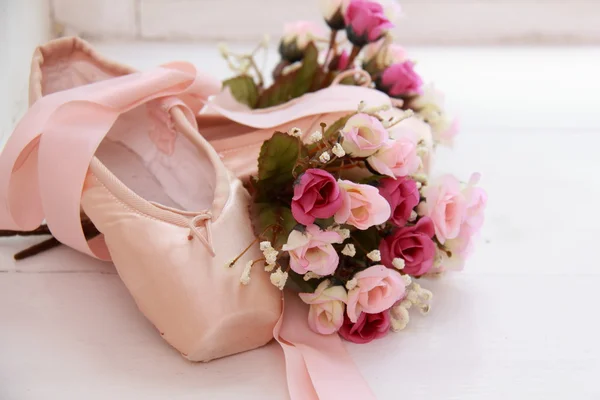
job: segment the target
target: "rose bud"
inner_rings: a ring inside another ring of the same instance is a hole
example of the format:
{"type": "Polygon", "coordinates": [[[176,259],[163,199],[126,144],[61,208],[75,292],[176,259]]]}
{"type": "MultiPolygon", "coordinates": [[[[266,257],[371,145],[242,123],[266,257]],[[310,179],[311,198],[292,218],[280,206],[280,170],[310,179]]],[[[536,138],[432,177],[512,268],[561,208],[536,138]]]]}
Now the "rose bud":
{"type": "Polygon", "coordinates": [[[411,61],[406,61],[404,62],[394,64],[384,70],[384,71],[376,83],[378,88],[393,97],[399,97],[415,95],[421,93],[423,82],[421,78],[414,70],[414,63],[411,61]]]}
{"type": "Polygon", "coordinates": [[[347,7],[351,0],[320,0],[319,5],[323,16],[326,22],[331,29],[335,31],[340,30],[345,28],[344,15],[347,7]]]}
{"type": "Polygon", "coordinates": [[[318,25],[309,21],[296,21],[296,22],[284,24],[284,33],[279,46],[279,52],[282,58],[287,61],[292,62],[300,61],[303,58],[304,52],[309,43],[313,41],[315,37],[323,36],[323,29],[318,25]]]}
{"type": "Polygon", "coordinates": [[[362,47],[367,44],[379,40],[393,25],[385,15],[382,5],[378,3],[365,0],[353,0],[348,6],[345,14],[346,30],[348,38],[352,44],[358,47],[362,47]]]}

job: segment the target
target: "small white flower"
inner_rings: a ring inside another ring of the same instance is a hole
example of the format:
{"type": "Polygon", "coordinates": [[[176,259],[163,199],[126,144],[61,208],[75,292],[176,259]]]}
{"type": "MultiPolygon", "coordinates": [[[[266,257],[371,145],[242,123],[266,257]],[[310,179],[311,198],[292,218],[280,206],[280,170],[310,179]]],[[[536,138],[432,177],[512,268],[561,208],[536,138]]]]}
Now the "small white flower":
{"type": "Polygon", "coordinates": [[[259,247],[260,245],[260,250],[263,252],[268,249],[272,248],[272,245],[270,241],[261,241],[259,247]]]}
{"type": "Polygon", "coordinates": [[[375,262],[381,261],[381,255],[379,250],[373,250],[367,254],[367,257],[371,260],[375,262]]]}
{"type": "Polygon", "coordinates": [[[311,279],[317,279],[321,278],[321,276],[311,271],[309,271],[303,276],[303,280],[306,281],[310,280],[311,279]]]}
{"type": "Polygon", "coordinates": [[[240,282],[244,285],[248,285],[250,282],[250,274],[253,263],[253,261],[252,260],[247,262],[240,278],[240,282]]]}
{"type": "Polygon", "coordinates": [[[410,276],[406,275],[402,275],[402,277],[405,283],[405,286],[409,286],[412,282],[412,280],[410,276]]]}
{"type": "Polygon", "coordinates": [[[348,244],[343,248],[342,253],[342,254],[350,257],[354,257],[356,253],[356,250],[354,245],[352,244],[348,244]]]}
{"type": "Polygon", "coordinates": [[[403,300],[400,302],[400,306],[401,306],[408,310],[412,307],[412,302],[411,302],[407,300],[403,300]]]}
{"type": "Polygon", "coordinates": [[[301,129],[297,127],[292,127],[288,132],[289,135],[295,137],[299,137],[302,135],[302,131],[301,129]]]}
{"type": "Polygon", "coordinates": [[[433,293],[430,291],[426,289],[421,289],[419,295],[424,301],[430,301],[433,297],[433,293]]]}
{"type": "Polygon", "coordinates": [[[332,153],[339,158],[344,157],[346,154],[343,148],[340,143],[337,143],[333,146],[332,153]]]}
{"type": "Polygon", "coordinates": [[[348,239],[350,236],[350,230],[348,229],[342,228],[338,226],[334,228],[333,227],[333,231],[339,234],[342,238],[344,240],[348,239]]]}
{"type": "Polygon", "coordinates": [[[418,215],[416,211],[412,210],[410,216],[409,215],[409,220],[410,222],[414,222],[417,218],[418,215]]]}
{"type": "Polygon", "coordinates": [[[264,268],[265,271],[267,272],[271,272],[275,269],[276,265],[277,264],[266,264],[264,268]]]}
{"type": "Polygon", "coordinates": [[[398,331],[405,329],[410,319],[409,314],[407,309],[401,305],[400,305],[393,308],[392,311],[391,326],[393,331],[397,332],[398,331]]]}
{"type": "Polygon", "coordinates": [[[278,268],[275,272],[271,273],[270,278],[270,280],[273,285],[277,287],[281,290],[283,290],[288,278],[288,273],[281,270],[281,268],[278,268]]]}
{"type": "Polygon", "coordinates": [[[346,285],[346,289],[350,291],[351,290],[355,288],[358,284],[358,282],[356,278],[350,279],[352,280],[347,281],[346,285]]]}
{"type": "Polygon", "coordinates": [[[266,250],[263,252],[267,264],[274,264],[276,263],[279,252],[276,250],[272,248],[266,250]]]}
{"type": "Polygon", "coordinates": [[[319,142],[323,137],[321,132],[317,131],[316,131],[310,135],[308,142],[309,144],[313,144],[319,142]]]}
{"type": "Polygon", "coordinates": [[[428,304],[422,304],[419,306],[419,310],[422,315],[425,315],[429,313],[430,309],[430,305],[428,304]]]}
{"type": "Polygon", "coordinates": [[[366,104],[365,102],[361,100],[359,103],[358,107],[358,111],[361,112],[366,108],[366,104]]]}
{"type": "Polygon", "coordinates": [[[330,161],[331,158],[329,153],[326,151],[327,152],[323,152],[320,156],[319,159],[322,163],[326,163],[330,161]]]}
{"type": "Polygon", "coordinates": [[[394,258],[392,262],[393,266],[397,269],[400,270],[404,269],[405,265],[405,260],[401,258],[394,258]]]}
{"type": "Polygon", "coordinates": [[[226,57],[228,55],[229,51],[229,50],[226,44],[224,43],[219,43],[218,45],[218,49],[220,53],[223,57],[226,57]]]}

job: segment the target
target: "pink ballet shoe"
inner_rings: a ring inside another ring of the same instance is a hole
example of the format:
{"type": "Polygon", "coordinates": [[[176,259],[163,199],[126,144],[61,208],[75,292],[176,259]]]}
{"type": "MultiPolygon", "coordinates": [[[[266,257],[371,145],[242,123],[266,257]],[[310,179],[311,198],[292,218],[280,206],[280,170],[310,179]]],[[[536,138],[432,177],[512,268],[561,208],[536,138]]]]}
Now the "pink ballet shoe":
{"type": "MultiPolygon", "coordinates": [[[[321,129],[319,124],[323,122],[330,124],[349,113],[357,110],[358,104],[363,100],[368,107],[391,105],[389,97],[382,92],[362,87],[343,85],[335,85],[303,96],[281,105],[264,109],[252,110],[236,102],[227,90],[221,92],[221,82],[213,79],[205,85],[208,102],[197,119],[198,126],[201,133],[218,152],[226,167],[238,177],[245,178],[257,172],[257,159],[262,143],[276,131],[287,131],[294,127],[300,128],[306,138],[315,131],[321,129]]],[[[135,72],[133,68],[104,58],[82,39],[72,37],[55,40],[39,48],[34,54],[30,78],[30,103],[35,102],[42,94],[42,89],[49,91],[56,91],[135,72]]]]}
{"type": "Polygon", "coordinates": [[[165,340],[192,361],[206,361],[259,347],[273,339],[273,329],[281,314],[281,293],[269,281],[269,275],[255,268],[251,274],[251,285],[240,285],[240,277],[246,263],[262,257],[257,245],[243,251],[255,238],[248,214],[249,196],[239,181],[230,174],[212,147],[198,134],[195,116],[214,89],[213,80],[197,75],[195,68],[188,63],[172,63],[148,72],[136,72],[103,60],[78,39],[61,39],[39,49],[34,56],[31,92],[32,105],[9,139],[0,157],[0,228],[31,231],[45,219],[54,236],[64,244],[98,258],[113,261],[120,276],[143,313],[156,327],[165,340]],[[82,230],[80,216],[82,210],[102,234],[88,241],[82,230]],[[233,259],[243,253],[233,267],[228,267],[233,259]]]}
{"type": "Polygon", "coordinates": [[[256,174],[258,157],[262,143],[276,131],[287,132],[293,128],[299,128],[302,132],[302,139],[307,140],[310,135],[316,131],[321,131],[320,123],[332,124],[339,119],[357,110],[361,100],[369,107],[391,106],[391,101],[387,95],[377,90],[356,86],[334,84],[329,87],[307,94],[278,106],[253,110],[237,102],[228,90],[211,97],[197,119],[200,131],[220,155],[228,169],[242,179],[256,174]]]}

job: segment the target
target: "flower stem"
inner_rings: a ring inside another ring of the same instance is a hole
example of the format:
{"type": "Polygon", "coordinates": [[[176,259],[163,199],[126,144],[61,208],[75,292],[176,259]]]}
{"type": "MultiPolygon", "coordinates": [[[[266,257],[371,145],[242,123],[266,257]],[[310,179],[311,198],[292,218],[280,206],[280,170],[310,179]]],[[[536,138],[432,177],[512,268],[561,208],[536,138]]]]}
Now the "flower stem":
{"type": "Polygon", "coordinates": [[[270,229],[276,226],[272,224],[266,227],[261,234],[256,237],[237,257],[233,260],[232,260],[228,266],[229,268],[233,267],[238,260],[247,252],[251,249],[253,245],[254,245],[259,241],[260,241],[264,234],[270,229]]]}
{"type": "Polygon", "coordinates": [[[349,56],[347,69],[350,69],[353,65],[356,58],[360,52],[362,48],[357,46],[353,46],[350,56],[349,56]]]}
{"type": "Polygon", "coordinates": [[[334,48],[336,43],[336,39],[338,32],[337,30],[332,30],[330,37],[329,43],[329,47],[325,58],[324,65],[327,70],[328,70],[330,56],[334,48]]]}

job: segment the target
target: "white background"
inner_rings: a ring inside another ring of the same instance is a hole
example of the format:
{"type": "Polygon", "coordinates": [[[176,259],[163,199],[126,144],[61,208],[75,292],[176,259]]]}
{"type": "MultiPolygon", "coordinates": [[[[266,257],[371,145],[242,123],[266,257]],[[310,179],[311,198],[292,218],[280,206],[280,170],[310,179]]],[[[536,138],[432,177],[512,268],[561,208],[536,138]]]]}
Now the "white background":
{"type": "MultiPolygon", "coordinates": [[[[600,266],[597,241],[600,236],[600,156],[600,126],[596,94],[600,92],[600,49],[596,47],[431,47],[409,46],[410,55],[418,60],[419,71],[446,91],[452,108],[460,112],[463,128],[454,151],[440,150],[437,170],[451,172],[466,180],[472,171],[481,172],[489,197],[487,217],[476,252],[463,272],[422,284],[435,293],[432,313],[426,317],[415,316],[407,330],[367,345],[348,345],[349,352],[380,399],[476,400],[485,399],[600,399],[600,324],[596,318],[600,300],[600,266]]],[[[111,265],[94,261],[65,248],[15,264],[11,254],[32,243],[31,239],[0,240],[0,400],[59,399],[278,399],[286,399],[282,352],[275,343],[258,350],[204,364],[189,364],[167,346],[139,313],[111,265]]],[[[173,59],[187,59],[222,78],[228,74],[212,43],[97,42],[98,49],[108,56],[143,69],[173,59]]],[[[29,57],[35,42],[43,40],[44,30],[15,22],[11,17],[19,14],[24,22],[37,18],[29,2],[0,2],[2,28],[8,19],[20,32],[0,37],[11,58],[1,61],[4,88],[25,88],[29,57]]],[[[17,96],[3,96],[11,111],[0,108],[0,126],[9,127],[24,103],[17,96]]]]}

